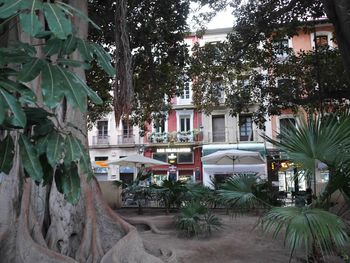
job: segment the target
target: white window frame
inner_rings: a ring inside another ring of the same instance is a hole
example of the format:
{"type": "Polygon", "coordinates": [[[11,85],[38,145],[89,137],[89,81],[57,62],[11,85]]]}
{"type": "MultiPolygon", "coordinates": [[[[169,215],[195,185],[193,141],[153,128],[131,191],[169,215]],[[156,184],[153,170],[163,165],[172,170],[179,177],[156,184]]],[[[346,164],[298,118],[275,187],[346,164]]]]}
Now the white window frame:
{"type": "Polygon", "coordinates": [[[192,104],[192,98],[193,94],[192,87],[192,83],[191,80],[188,84],[189,92],[189,98],[182,98],[180,97],[184,96],[185,90],[183,90],[181,94],[177,98],[177,104],[180,105],[187,105],[192,104]]]}
{"type": "Polygon", "coordinates": [[[282,115],[277,117],[277,121],[276,126],[278,135],[281,132],[280,127],[280,120],[283,119],[294,119],[295,121],[296,128],[298,125],[298,119],[295,115],[291,114],[284,114],[282,115]]]}
{"type": "MultiPolygon", "coordinates": [[[[161,132],[165,133],[163,132],[167,133],[168,131],[168,116],[165,116],[164,127],[165,125],[164,130],[165,131],[161,131],[161,132]]],[[[153,120],[152,119],[152,124],[151,122],[152,128],[152,132],[157,132],[155,126],[154,128],[154,124],[155,124],[153,120]]]]}
{"type": "MultiPolygon", "coordinates": [[[[316,36],[320,36],[325,35],[328,37],[328,45],[330,48],[334,48],[334,42],[332,41],[333,33],[330,31],[316,31],[316,36]]],[[[315,34],[314,32],[310,34],[311,47],[314,49],[315,47],[315,42],[314,37],[315,39],[315,34]]]]}
{"type": "Polygon", "coordinates": [[[194,116],[194,111],[192,110],[179,110],[177,111],[176,112],[177,126],[176,128],[179,133],[180,131],[181,126],[180,120],[181,116],[190,116],[190,130],[193,130],[194,116]]]}
{"type": "MultiPolygon", "coordinates": [[[[281,40],[288,40],[288,48],[292,49],[293,47],[293,43],[292,38],[288,37],[283,37],[285,38],[281,38],[281,40]]],[[[284,58],[288,57],[288,54],[277,54],[277,58],[284,58]]]]}

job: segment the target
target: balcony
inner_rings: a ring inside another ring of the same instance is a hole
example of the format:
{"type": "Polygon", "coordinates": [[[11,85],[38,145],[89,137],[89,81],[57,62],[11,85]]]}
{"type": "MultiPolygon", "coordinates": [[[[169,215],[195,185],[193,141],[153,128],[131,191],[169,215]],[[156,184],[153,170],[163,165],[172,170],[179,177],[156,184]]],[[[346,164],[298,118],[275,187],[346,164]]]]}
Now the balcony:
{"type": "Polygon", "coordinates": [[[135,135],[131,134],[126,134],[124,135],[118,135],[117,137],[117,141],[118,145],[131,145],[135,144],[135,135]]]}
{"type": "Polygon", "coordinates": [[[93,136],[92,141],[92,145],[109,145],[109,136],[107,135],[99,135],[97,136],[93,136]]]}
{"type": "Polygon", "coordinates": [[[201,142],[203,139],[202,132],[199,132],[201,131],[195,129],[190,131],[180,132],[172,131],[174,132],[163,132],[159,133],[157,132],[149,133],[147,137],[147,142],[152,144],[156,144],[177,143],[192,143],[201,142]]]}

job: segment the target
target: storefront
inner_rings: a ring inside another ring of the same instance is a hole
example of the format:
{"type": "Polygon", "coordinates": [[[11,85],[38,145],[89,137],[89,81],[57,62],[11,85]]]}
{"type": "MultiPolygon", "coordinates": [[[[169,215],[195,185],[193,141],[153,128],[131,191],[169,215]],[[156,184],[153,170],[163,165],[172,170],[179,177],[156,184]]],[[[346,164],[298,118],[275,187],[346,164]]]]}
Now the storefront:
{"type": "Polygon", "coordinates": [[[188,182],[189,181],[195,182],[196,181],[201,181],[201,149],[198,147],[148,147],[145,152],[145,156],[158,160],[169,163],[171,165],[167,167],[157,167],[151,168],[153,174],[152,177],[152,182],[157,184],[161,184],[164,179],[175,181],[179,180],[188,182]]]}
{"type": "MultiPolygon", "coordinates": [[[[266,164],[235,165],[232,164],[224,165],[209,164],[203,163],[203,184],[206,186],[210,186],[214,178],[218,181],[223,181],[234,173],[250,173],[258,175],[262,178],[267,178],[267,169],[266,164]]],[[[203,156],[211,154],[218,151],[234,149],[259,152],[262,156],[266,155],[265,147],[264,143],[243,143],[241,144],[226,144],[218,145],[220,144],[212,145],[203,145],[203,156]]]]}

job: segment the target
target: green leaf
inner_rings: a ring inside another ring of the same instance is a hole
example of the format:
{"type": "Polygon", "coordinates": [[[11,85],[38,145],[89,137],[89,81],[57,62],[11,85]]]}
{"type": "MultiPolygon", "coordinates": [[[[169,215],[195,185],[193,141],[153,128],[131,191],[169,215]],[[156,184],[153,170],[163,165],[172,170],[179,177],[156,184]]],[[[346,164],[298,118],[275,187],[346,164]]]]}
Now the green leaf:
{"type": "Polygon", "coordinates": [[[11,16],[18,12],[18,11],[21,7],[24,4],[29,2],[26,0],[15,0],[11,1],[1,1],[0,3],[4,4],[0,7],[0,18],[6,18],[11,16]]]}
{"type": "Polygon", "coordinates": [[[11,124],[12,124],[16,126],[25,127],[26,123],[26,117],[23,111],[22,110],[20,105],[16,99],[10,94],[4,90],[0,88],[0,96],[5,104],[7,104],[13,114],[13,115],[11,118],[11,124]]]}
{"type": "Polygon", "coordinates": [[[31,107],[27,107],[23,109],[26,115],[28,123],[28,125],[39,125],[48,120],[49,115],[50,117],[54,115],[48,112],[44,109],[43,108],[31,107]]]}
{"type": "Polygon", "coordinates": [[[27,137],[26,137],[22,134],[19,139],[20,151],[24,168],[29,176],[34,180],[40,183],[43,177],[43,171],[41,166],[40,163],[38,155],[34,147],[30,142],[27,137]]]}
{"type": "Polygon", "coordinates": [[[49,64],[48,65],[47,63],[42,72],[43,79],[42,82],[42,88],[44,103],[51,109],[55,107],[59,104],[62,99],[64,94],[62,89],[60,87],[60,83],[62,80],[60,79],[61,75],[57,67],[49,64]]]}
{"type": "Polygon", "coordinates": [[[36,96],[32,90],[31,90],[26,86],[22,84],[11,81],[11,80],[6,79],[4,80],[0,80],[0,87],[1,87],[5,88],[8,92],[12,93],[16,92],[20,94],[21,96],[19,99],[20,102],[25,103],[35,103],[36,101],[36,96]]]}
{"type": "Polygon", "coordinates": [[[35,148],[38,154],[41,155],[45,153],[46,153],[47,149],[48,140],[49,136],[49,134],[48,134],[45,136],[40,138],[37,142],[35,146],[35,148]]]}
{"type": "Polygon", "coordinates": [[[94,50],[94,54],[96,55],[96,59],[98,64],[101,68],[105,70],[105,72],[109,74],[110,76],[114,76],[116,74],[115,72],[115,68],[112,66],[111,61],[112,60],[110,55],[103,49],[103,47],[95,43],[93,43],[91,44],[94,50]]]}
{"type": "Polygon", "coordinates": [[[77,46],[77,38],[72,35],[70,35],[63,43],[63,48],[62,53],[66,55],[73,53],[76,50],[77,46]]]}
{"type": "Polygon", "coordinates": [[[20,21],[23,31],[27,33],[32,36],[34,36],[36,35],[43,30],[43,26],[41,22],[39,20],[35,12],[31,13],[21,13],[19,17],[20,17],[20,21]]]}
{"type": "Polygon", "coordinates": [[[59,161],[63,158],[63,154],[65,146],[64,144],[64,140],[62,136],[56,132],[54,132],[49,135],[47,143],[47,149],[46,153],[49,164],[54,168],[59,161]]]}
{"type": "Polygon", "coordinates": [[[56,38],[52,38],[47,41],[45,46],[43,50],[44,50],[45,56],[51,56],[55,54],[57,54],[61,51],[63,43],[61,39],[56,38]]]}
{"type": "Polygon", "coordinates": [[[57,60],[57,63],[63,65],[73,67],[81,67],[86,70],[89,69],[90,69],[90,65],[82,61],[73,60],[60,58],[60,59],[57,60]]]}
{"type": "Polygon", "coordinates": [[[39,58],[32,58],[28,63],[24,64],[20,72],[19,72],[17,80],[24,82],[28,82],[31,81],[37,77],[40,73],[43,67],[44,67],[46,63],[47,62],[39,58]]]}
{"type": "Polygon", "coordinates": [[[83,59],[89,62],[93,60],[94,49],[91,44],[87,41],[85,41],[81,39],[77,39],[77,47],[83,59]]]}
{"type": "Polygon", "coordinates": [[[0,126],[4,121],[6,116],[6,112],[7,106],[6,106],[4,101],[0,95],[0,126]]]}
{"type": "Polygon", "coordinates": [[[55,4],[48,3],[44,3],[44,9],[45,17],[48,23],[48,25],[50,29],[58,39],[66,39],[71,33],[72,35],[72,26],[70,21],[66,16],[64,12],[55,4]]]}
{"type": "Polygon", "coordinates": [[[79,161],[80,168],[82,173],[87,173],[88,175],[88,180],[91,180],[91,174],[92,176],[94,175],[92,172],[90,162],[90,158],[88,152],[88,150],[86,149],[78,138],[72,138],[76,141],[75,144],[77,148],[81,154],[81,157],[79,161]]]}
{"type": "Polygon", "coordinates": [[[67,4],[60,1],[56,1],[57,5],[63,9],[64,11],[68,10],[73,12],[74,13],[78,16],[91,23],[96,29],[101,30],[101,28],[96,24],[87,16],[82,12],[79,10],[75,8],[70,5],[67,4]]]}
{"type": "Polygon", "coordinates": [[[80,87],[84,90],[87,95],[95,104],[102,104],[103,102],[101,98],[97,95],[97,93],[87,86],[87,85],[78,75],[74,74],[74,78],[76,82],[77,83],[78,83],[80,87]]]}
{"type": "Polygon", "coordinates": [[[8,174],[10,171],[12,167],[14,155],[14,143],[11,136],[9,135],[7,135],[5,139],[1,141],[0,142],[0,172],[5,172],[3,173],[8,174]]]}
{"type": "Polygon", "coordinates": [[[43,177],[43,186],[44,186],[51,183],[53,178],[54,170],[49,163],[45,154],[43,154],[39,156],[40,163],[42,167],[44,176],[43,177]]]}
{"type": "Polygon", "coordinates": [[[78,107],[81,111],[85,111],[87,105],[86,100],[86,91],[80,87],[82,86],[76,81],[76,77],[73,73],[62,68],[58,66],[57,69],[60,75],[59,77],[60,81],[59,83],[62,90],[67,100],[74,108],[78,107]]]}
{"type": "Polygon", "coordinates": [[[10,63],[24,63],[31,59],[32,57],[27,52],[22,50],[18,48],[0,48],[0,66],[3,66],[10,63]]]}
{"type": "Polygon", "coordinates": [[[65,157],[64,162],[70,164],[68,163],[79,161],[83,153],[80,148],[81,147],[78,142],[76,138],[72,135],[67,135],[65,141],[65,148],[66,152],[65,153],[65,157]]]}
{"type": "Polygon", "coordinates": [[[73,204],[77,202],[79,199],[81,191],[80,184],[80,180],[76,163],[72,162],[67,167],[63,165],[60,165],[56,170],[55,176],[55,180],[57,188],[60,193],[64,194],[66,200],[73,204]]]}

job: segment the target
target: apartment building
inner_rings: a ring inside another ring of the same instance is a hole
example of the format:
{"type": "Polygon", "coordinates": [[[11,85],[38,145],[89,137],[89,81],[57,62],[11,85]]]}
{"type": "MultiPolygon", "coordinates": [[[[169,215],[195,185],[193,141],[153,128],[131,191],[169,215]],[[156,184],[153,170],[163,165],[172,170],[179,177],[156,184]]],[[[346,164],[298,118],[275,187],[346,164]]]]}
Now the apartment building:
{"type": "MultiPolygon", "coordinates": [[[[266,117],[265,130],[260,130],[255,124],[252,118],[252,114],[257,108],[253,105],[246,113],[235,116],[230,116],[228,108],[224,106],[225,98],[224,92],[220,98],[220,104],[208,115],[197,111],[192,102],[192,92],[191,85],[188,85],[180,95],[172,99],[173,108],[163,120],[149,124],[145,137],[140,137],[138,127],[133,127],[122,121],[116,129],[113,114],[101,119],[89,134],[89,140],[90,154],[96,176],[100,181],[109,180],[116,180],[131,181],[134,176],[134,167],[107,166],[105,161],[112,161],[124,156],[139,153],[151,158],[167,162],[172,165],[161,167],[154,167],[152,181],[159,184],[163,179],[201,181],[208,186],[213,176],[220,180],[225,178],[232,173],[232,165],[211,165],[201,163],[201,157],[220,150],[229,149],[235,149],[257,151],[266,157],[267,165],[261,165],[246,167],[235,166],[235,171],[251,171],[267,177],[271,183],[280,189],[288,189],[293,187],[290,179],[295,171],[289,168],[281,169],[274,166],[276,159],[281,160],[280,153],[271,145],[265,142],[260,135],[263,133],[275,139],[281,128],[287,125],[298,125],[298,114],[303,114],[302,109],[297,115],[287,109],[279,116],[266,117]]],[[[299,35],[293,37],[280,40],[279,45],[291,48],[296,52],[312,49],[315,45],[315,37],[318,45],[328,45],[333,48],[337,45],[332,41],[332,26],[326,23],[316,25],[316,32],[310,33],[300,30],[299,35]]],[[[194,35],[188,36],[185,40],[190,50],[196,42],[202,45],[209,42],[223,41],[231,28],[208,30],[204,36],[199,38],[194,35]]],[[[280,56],[286,56],[282,52],[280,56]]],[[[306,185],[300,185],[303,189],[306,185]]]]}

